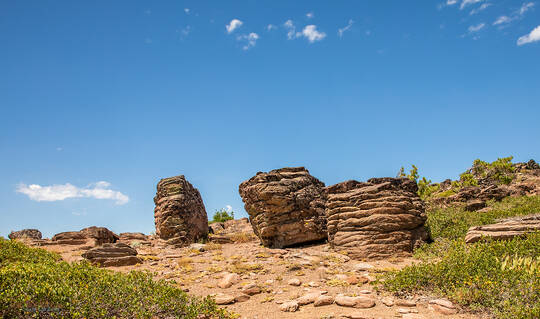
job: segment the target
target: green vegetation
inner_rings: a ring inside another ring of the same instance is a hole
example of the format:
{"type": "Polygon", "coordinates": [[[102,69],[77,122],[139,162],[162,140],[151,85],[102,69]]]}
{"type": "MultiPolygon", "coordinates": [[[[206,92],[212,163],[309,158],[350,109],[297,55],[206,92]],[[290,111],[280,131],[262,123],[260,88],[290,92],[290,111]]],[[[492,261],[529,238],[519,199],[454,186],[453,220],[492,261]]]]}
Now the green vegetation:
{"type": "Polygon", "coordinates": [[[420,178],[417,167],[413,164],[410,169],[409,174],[405,174],[404,167],[401,167],[399,173],[398,171],[397,177],[406,177],[416,182],[418,186],[418,195],[424,200],[429,197],[435,192],[439,190],[439,184],[432,184],[431,180],[430,180],[425,177],[420,178]]]}
{"type": "Polygon", "coordinates": [[[190,297],[172,283],[161,281],[154,281],[150,273],[142,272],[118,273],[95,267],[86,262],[69,264],[60,260],[59,256],[41,249],[30,248],[21,243],[0,238],[0,318],[150,318],[154,317],[163,318],[228,318],[229,314],[218,308],[211,298],[202,299],[190,297]]]}
{"type": "Polygon", "coordinates": [[[500,218],[536,213],[540,212],[540,196],[526,197],[507,198],[500,202],[489,202],[490,211],[485,213],[467,212],[460,208],[435,209],[428,212],[428,226],[435,242],[421,247],[415,254],[424,261],[397,271],[387,273],[382,284],[388,290],[401,294],[421,291],[442,295],[473,310],[489,311],[498,318],[540,318],[540,232],[531,234],[525,238],[518,238],[508,241],[494,241],[486,240],[473,244],[464,244],[464,236],[468,228],[472,226],[491,223],[500,218]]]}
{"type": "Polygon", "coordinates": [[[504,184],[509,184],[513,180],[514,176],[514,168],[512,165],[512,161],[513,157],[511,156],[504,158],[499,158],[495,161],[491,163],[485,162],[479,159],[478,159],[473,162],[473,166],[470,170],[470,173],[474,175],[478,179],[483,179],[492,181],[497,183],[504,184]]]}
{"type": "Polygon", "coordinates": [[[219,209],[221,210],[218,210],[214,213],[213,218],[209,223],[223,222],[234,219],[234,213],[233,211],[229,212],[228,211],[224,209],[219,209]]]}

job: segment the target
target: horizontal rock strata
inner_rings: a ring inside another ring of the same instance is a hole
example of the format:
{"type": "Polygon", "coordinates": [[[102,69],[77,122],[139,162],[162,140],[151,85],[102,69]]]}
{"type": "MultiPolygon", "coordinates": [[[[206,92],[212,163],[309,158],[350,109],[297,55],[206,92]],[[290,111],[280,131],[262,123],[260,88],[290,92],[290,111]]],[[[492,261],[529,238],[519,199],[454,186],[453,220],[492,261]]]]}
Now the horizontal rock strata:
{"type": "Polygon", "coordinates": [[[388,257],[409,255],[416,246],[429,239],[425,226],[426,216],[424,210],[424,204],[417,194],[417,186],[415,182],[405,178],[374,178],[365,182],[349,181],[327,187],[328,197],[326,204],[327,223],[330,244],[337,251],[346,251],[349,257],[356,259],[379,259],[388,257]]]}
{"type": "Polygon", "coordinates": [[[240,184],[239,192],[245,204],[245,208],[249,215],[254,232],[259,238],[264,246],[278,248],[321,240],[327,238],[326,223],[324,212],[325,195],[323,183],[309,174],[309,171],[302,167],[286,168],[273,170],[267,173],[260,172],[250,179],[240,184]]]}
{"type": "Polygon", "coordinates": [[[497,223],[480,226],[471,227],[468,231],[465,238],[465,243],[472,243],[480,241],[484,237],[496,240],[506,240],[511,239],[517,236],[522,236],[535,231],[540,231],[540,214],[533,214],[535,215],[530,215],[505,219],[497,223]]]}
{"type": "Polygon", "coordinates": [[[31,239],[38,240],[42,239],[42,233],[37,229],[22,229],[24,230],[16,231],[12,231],[8,236],[9,239],[31,239]]]}
{"type": "Polygon", "coordinates": [[[122,243],[116,243],[112,244],[104,244],[101,246],[93,248],[89,250],[82,254],[83,258],[87,259],[93,263],[97,264],[104,267],[133,265],[142,262],[137,256],[137,251],[133,248],[126,244],[122,243]]]}
{"type": "Polygon", "coordinates": [[[85,228],[79,231],[72,231],[59,233],[53,236],[51,240],[51,244],[70,245],[81,245],[98,246],[107,243],[115,243],[119,238],[116,234],[104,227],[99,227],[93,226],[91,227],[85,228]]]}
{"type": "Polygon", "coordinates": [[[157,186],[157,192],[154,199],[155,205],[154,215],[157,235],[168,243],[177,246],[185,246],[207,236],[208,232],[208,220],[205,208],[199,191],[188,182],[183,175],[160,180],[157,186]]]}

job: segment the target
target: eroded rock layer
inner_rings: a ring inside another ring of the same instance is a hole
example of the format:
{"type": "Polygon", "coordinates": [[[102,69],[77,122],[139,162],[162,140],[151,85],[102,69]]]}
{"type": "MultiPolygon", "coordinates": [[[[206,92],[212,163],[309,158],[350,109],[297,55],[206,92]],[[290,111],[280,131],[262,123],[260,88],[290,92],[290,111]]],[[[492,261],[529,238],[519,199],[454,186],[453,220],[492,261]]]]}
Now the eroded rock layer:
{"type": "Polygon", "coordinates": [[[405,178],[372,178],[366,182],[348,181],[327,187],[328,197],[326,204],[326,211],[329,242],[336,251],[346,251],[349,257],[356,259],[377,259],[410,254],[416,246],[429,239],[428,233],[424,225],[426,220],[424,209],[424,204],[417,194],[417,186],[415,182],[405,178]]]}
{"type": "Polygon", "coordinates": [[[8,236],[9,239],[33,239],[38,240],[42,239],[42,233],[37,229],[24,229],[22,230],[9,232],[11,233],[8,236]]]}
{"type": "Polygon", "coordinates": [[[309,171],[302,167],[286,168],[273,170],[267,173],[259,172],[252,178],[240,184],[239,191],[249,215],[254,232],[259,238],[264,246],[277,248],[321,240],[327,237],[325,216],[324,211],[325,196],[323,183],[309,174],[309,171]]]}
{"type": "Polygon", "coordinates": [[[104,227],[90,226],[92,227],[85,228],[79,231],[73,231],[58,233],[52,237],[51,242],[55,244],[72,245],[88,245],[92,247],[101,245],[107,243],[115,243],[119,238],[115,233],[104,227]]]}
{"type": "Polygon", "coordinates": [[[208,220],[204,205],[199,191],[188,182],[183,175],[160,180],[157,186],[157,193],[154,198],[155,206],[154,212],[156,229],[156,234],[162,239],[167,240],[168,243],[178,246],[183,246],[196,241],[200,238],[206,237],[208,233],[208,220]]]}
{"type": "Polygon", "coordinates": [[[483,238],[489,238],[495,240],[508,240],[517,237],[522,237],[531,232],[540,231],[540,214],[533,214],[535,215],[530,215],[510,218],[501,220],[497,223],[480,226],[471,227],[468,231],[465,237],[465,243],[473,243],[479,241],[483,238]]]}
{"type": "Polygon", "coordinates": [[[94,263],[104,267],[133,265],[142,262],[137,256],[137,251],[133,248],[126,244],[122,243],[108,243],[91,249],[82,254],[82,257],[94,263]]]}

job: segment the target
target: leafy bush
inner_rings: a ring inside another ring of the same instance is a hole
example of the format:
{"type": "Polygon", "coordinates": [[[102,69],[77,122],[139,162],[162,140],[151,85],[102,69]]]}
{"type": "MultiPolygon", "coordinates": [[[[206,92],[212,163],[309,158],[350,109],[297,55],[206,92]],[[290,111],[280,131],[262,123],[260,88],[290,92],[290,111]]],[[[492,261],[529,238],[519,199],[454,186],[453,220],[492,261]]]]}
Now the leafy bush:
{"type": "Polygon", "coordinates": [[[229,212],[228,211],[224,209],[219,209],[221,210],[218,210],[214,213],[213,218],[209,223],[223,222],[234,219],[234,213],[233,211],[229,212]]]}
{"type": "Polygon", "coordinates": [[[172,283],[161,281],[154,281],[150,273],[142,272],[118,273],[95,267],[86,262],[69,264],[59,260],[59,256],[41,249],[30,248],[19,242],[0,239],[0,318],[26,318],[30,317],[49,318],[160,318],[170,317],[185,318],[228,318],[228,314],[223,310],[219,309],[210,298],[201,299],[190,297],[172,283]]]}
{"type": "Polygon", "coordinates": [[[518,238],[508,241],[483,241],[469,245],[460,239],[450,241],[450,243],[435,261],[425,262],[407,267],[402,270],[388,273],[383,284],[386,289],[400,293],[404,293],[421,290],[445,295],[456,302],[469,307],[482,310],[491,309],[498,318],[540,318],[540,269],[538,260],[540,255],[540,233],[534,233],[523,239],[518,238]]]}
{"type": "Polygon", "coordinates": [[[420,198],[424,200],[430,197],[434,193],[439,190],[439,184],[432,184],[431,180],[430,180],[425,177],[420,178],[417,167],[413,164],[410,169],[409,174],[405,174],[404,167],[401,167],[399,173],[398,171],[397,177],[405,177],[416,182],[418,187],[418,194],[420,198]]]}
{"type": "Polygon", "coordinates": [[[477,159],[473,162],[473,166],[467,173],[474,175],[476,179],[481,179],[503,184],[509,184],[513,180],[514,176],[514,168],[512,162],[513,156],[502,158],[498,158],[495,162],[490,163],[477,159]]]}

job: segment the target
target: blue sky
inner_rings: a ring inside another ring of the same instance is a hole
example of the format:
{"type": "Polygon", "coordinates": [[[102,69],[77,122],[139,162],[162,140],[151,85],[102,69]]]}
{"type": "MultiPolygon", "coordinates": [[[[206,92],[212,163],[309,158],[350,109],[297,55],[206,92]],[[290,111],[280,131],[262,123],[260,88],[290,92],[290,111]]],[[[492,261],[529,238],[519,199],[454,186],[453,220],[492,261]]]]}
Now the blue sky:
{"type": "Polygon", "coordinates": [[[540,157],[540,2],[483,0],[431,1],[43,1],[0,1],[0,236],[21,228],[38,228],[47,236],[92,225],[105,226],[117,232],[130,231],[152,232],[155,186],[160,178],[183,174],[201,192],[208,214],[229,205],[239,217],[246,216],[238,191],[238,185],[258,172],[286,166],[306,166],[312,174],[329,185],[349,179],[363,180],[378,176],[395,176],[400,167],[416,164],[422,174],[436,181],[454,177],[469,167],[475,158],[490,160],[513,154],[518,162],[540,157]]]}

